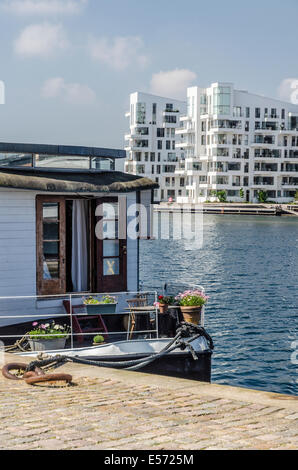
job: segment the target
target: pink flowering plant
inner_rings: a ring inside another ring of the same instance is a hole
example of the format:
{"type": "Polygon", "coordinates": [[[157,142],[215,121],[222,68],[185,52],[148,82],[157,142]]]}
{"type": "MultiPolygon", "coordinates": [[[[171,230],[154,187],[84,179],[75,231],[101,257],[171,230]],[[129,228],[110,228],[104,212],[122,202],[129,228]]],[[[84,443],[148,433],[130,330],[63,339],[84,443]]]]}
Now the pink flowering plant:
{"type": "Polygon", "coordinates": [[[65,325],[64,326],[57,324],[53,321],[51,323],[41,324],[36,323],[38,322],[33,323],[34,329],[28,333],[29,339],[38,340],[52,340],[64,338],[67,338],[71,330],[69,326],[65,325]]]}
{"type": "Polygon", "coordinates": [[[208,302],[209,298],[209,297],[199,290],[189,290],[179,294],[176,298],[176,301],[179,302],[180,307],[181,306],[200,306],[200,307],[204,305],[208,302]]]}

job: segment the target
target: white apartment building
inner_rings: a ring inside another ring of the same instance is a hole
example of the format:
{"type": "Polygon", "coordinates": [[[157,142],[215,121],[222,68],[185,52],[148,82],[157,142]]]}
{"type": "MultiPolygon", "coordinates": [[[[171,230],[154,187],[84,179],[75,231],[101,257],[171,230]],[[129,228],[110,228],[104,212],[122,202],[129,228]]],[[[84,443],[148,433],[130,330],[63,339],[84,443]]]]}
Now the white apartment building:
{"type": "Polygon", "coordinates": [[[298,106],[289,103],[252,94],[245,91],[235,90],[232,83],[214,83],[208,88],[191,87],[187,91],[187,115],[180,118],[181,124],[176,133],[181,139],[175,146],[184,152],[185,161],[181,160],[176,172],[178,176],[185,179],[185,187],[182,195],[177,196],[177,202],[188,202],[195,203],[213,200],[214,192],[225,190],[228,201],[238,202],[243,201],[258,202],[258,191],[267,191],[268,199],[279,203],[292,201],[298,188],[298,106]]]}
{"type": "Polygon", "coordinates": [[[125,165],[125,172],[148,177],[156,182],[160,185],[160,189],[155,190],[154,197],[155,202],[163,201],[167,201],[171,198],[176,201],[178,196],[182,197],[185,184],[184,174],[181,176],[175,172],[179,166],[179,162],[184,159],[184,150],[176,149],[177,140],[180,140],[180,136],[175,134],[175,130],[180,124],[180,117],[186,114],[186,102],[161,97],[145,93],[136,92],[130,95],[130,110],[126,115],[130,120],[130,133],[125,136],[127,157],[125,165]]]}

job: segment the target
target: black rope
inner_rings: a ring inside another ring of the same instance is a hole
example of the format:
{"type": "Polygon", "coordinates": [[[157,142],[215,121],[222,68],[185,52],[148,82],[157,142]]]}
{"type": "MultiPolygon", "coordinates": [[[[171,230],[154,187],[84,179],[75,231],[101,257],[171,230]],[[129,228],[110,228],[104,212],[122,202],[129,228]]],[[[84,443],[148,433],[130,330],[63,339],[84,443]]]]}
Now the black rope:
{"type": "Polygon", "coordinates": [[[179,332],[174,339],[161,351],[146,358],[131,360],[132,361],[114,362],[103,362],[90,360],[81,358],[76,356],[76,357],[65,356],[69,362],[71,362],[88,365],[94,365],[100,367],[112,368],[123,369],[127,369],[131,370],[131,368],[136,367],[140,368],[143,367],[144,363],[150,363],[156,360],[175,349],[177,349],[176,343],[180,336],[179,332]]]}
{"type": "Polygon", "coordinates": [[[192,355],[194,360],[198,360],[198,356],[191,343],[200,337],[205,337],[208,343],[209,348],[213,351],[214,347],[212,339],[203,327],[201,327],[188,323],[184,322],[178,327],[176,335],[166,346],[163,350],[148,357],[129,361],[117,362],[98,361],[86,359],[76,356],[57,356],[47,359],[34,361],[29,364],[26,371],[34,371],[36,367],[43,368],[48,367],[58,368],[67,362],[71,362],[75,363],[100,367],[121,369],[134,370],[138,370],[165,356],[166,355],[177,349],[184,350],[188,349],[192,355]]]}
{"type": "Polygon", "coordinates": [[[66,357],[64,356],[56,356],[51,358],[43,360],[38,360],[31,362],[28,366],[26,370],[26,372],[30,372],[34,371],[36,367],[42,368],[45,367],[53,365],[63,365],[66,361],[66,357]]]}

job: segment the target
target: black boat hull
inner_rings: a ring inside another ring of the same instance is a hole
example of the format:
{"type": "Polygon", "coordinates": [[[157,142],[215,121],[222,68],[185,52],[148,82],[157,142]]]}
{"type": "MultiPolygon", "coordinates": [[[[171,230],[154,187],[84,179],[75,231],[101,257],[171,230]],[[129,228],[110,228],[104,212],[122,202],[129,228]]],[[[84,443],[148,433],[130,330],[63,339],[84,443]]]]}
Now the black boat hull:
{"type": "MultiPolygon", "coordinates": [[[[157,359],[148,365],[143,366],[142,368],[137,371],[152,374],[168,376],[211,383],[211,373],[212,351],[208,350],[203,352],[197,353],[199,359],[195,360],[190,353],[186,351],[184,352],[172,353],[157,359]]],[[[143,354],[113,356],[92,356],[84,357],[84,359],[99,362],[122,362],[140,359],[146,359],[149,355],[143,354]]]]}

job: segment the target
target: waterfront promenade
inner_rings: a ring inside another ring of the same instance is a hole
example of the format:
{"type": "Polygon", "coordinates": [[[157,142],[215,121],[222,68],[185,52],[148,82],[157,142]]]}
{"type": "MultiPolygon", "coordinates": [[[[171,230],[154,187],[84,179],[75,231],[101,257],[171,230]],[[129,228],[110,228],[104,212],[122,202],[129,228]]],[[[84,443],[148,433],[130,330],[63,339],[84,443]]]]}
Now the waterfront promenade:
{"type": "Polygon", "coordinates": [[[284,204],[248,203],[211,203],[193,204],[187,203],[183,204],[173,203],[164,203],[164,202],[154,206],[155,212],[164,213],[180,213],[182,210],[186,213],[195,213],[229,215],[240,215],[273,216],[287,216],[298,217],[298,203],[294,205],[288,204],[284,204]]]}
{"type": "MultiPolygon", "coordinates": [[[[298,449],[298,398],[225,386],[204,384],[197,382],[130,372],[69,364],[60,369],[73,375],[74,385],[67,388],[31,387],[22,382],[9,381],[0,376],[0,449],[19,450],[79,450],[83,449],[124,450],[164,450],[231,449],[298,449]]],[[[15,362],[16,356],[6,355],[6,362],[15,362]]]]}
{"type": "Polygon", "coordinates": [[[221,202],[213,203],[191,204],[182,204],[161,202],[163,203],[154,206],[155,212],[164,213],[170,212],[174,213],[184,211],[184,212],[209,214],[244,215],[273,216],[282,216],[282,215],[298,217],[298,203],[294,205],[288,204],[261,204],[257,203],[253,204],[237,203],[219,203],[221,202]]]}

